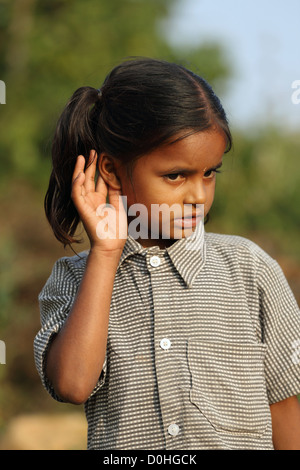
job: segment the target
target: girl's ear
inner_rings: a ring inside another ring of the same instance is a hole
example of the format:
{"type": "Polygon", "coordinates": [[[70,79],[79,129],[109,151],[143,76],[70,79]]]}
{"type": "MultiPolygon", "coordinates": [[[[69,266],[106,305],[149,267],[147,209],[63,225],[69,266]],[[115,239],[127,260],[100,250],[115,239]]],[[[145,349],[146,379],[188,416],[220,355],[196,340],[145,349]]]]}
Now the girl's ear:
{"type": "Polygon", "coordinates": [[[121,190],[121,183],[117,175],[117,170],[120,165],[118,160],[105,154],[101,153],[98,159],[98,169],[101,176],[107,185],[114,189],[121,190]]]}

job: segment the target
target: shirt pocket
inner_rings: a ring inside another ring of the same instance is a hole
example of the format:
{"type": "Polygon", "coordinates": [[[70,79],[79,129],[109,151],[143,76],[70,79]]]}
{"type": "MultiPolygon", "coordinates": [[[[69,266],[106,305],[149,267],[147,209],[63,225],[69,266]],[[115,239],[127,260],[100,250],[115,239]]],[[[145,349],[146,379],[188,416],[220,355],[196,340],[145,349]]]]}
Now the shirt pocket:
{"type": "Polygon", "coordinates": [[[270,413],[266,390],[264,374],[264,366],[265,346],[259,344],[219,343],[201,342],[193,339],[188,341],[188,359],[192,380],[192,386],[190,392],[190,400],[199,410],[216,430],[220,432],[258,436],[264,432],[269,423],[270,413]]]}

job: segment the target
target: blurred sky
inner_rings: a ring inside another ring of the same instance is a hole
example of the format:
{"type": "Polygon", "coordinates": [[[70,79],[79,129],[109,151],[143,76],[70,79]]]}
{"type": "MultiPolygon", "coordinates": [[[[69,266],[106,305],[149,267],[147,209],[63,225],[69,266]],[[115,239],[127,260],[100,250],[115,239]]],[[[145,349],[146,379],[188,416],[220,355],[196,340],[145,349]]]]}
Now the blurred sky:
{"type": "Polygon", "coordinates": [[[220,41],[234,67],[234,79],[230,84],[230,92],[222,100],[232,124],[243,127],[251,125],[258,126],[267,119],[271,119],[283,126],[299,129],[300,123],[300,104],[293,104],[291,97],[296,90],[292,88],[292,83],[296,80],[300,80],[300,0],[178,0],[174,5],[171,17],[164,25],[164,30],[171,42],[179,48],[185,43],[192,45],[200,44],[205,41],[220,41]]]}

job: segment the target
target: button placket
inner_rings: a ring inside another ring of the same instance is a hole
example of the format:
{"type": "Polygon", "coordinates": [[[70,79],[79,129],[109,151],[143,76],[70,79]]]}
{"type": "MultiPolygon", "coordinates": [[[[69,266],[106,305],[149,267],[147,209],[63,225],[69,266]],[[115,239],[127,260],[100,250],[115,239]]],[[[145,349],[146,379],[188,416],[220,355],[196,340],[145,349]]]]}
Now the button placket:
{"type": "Polygon", "coordinates": [[[153,253],[148,259],[148,265],[150,269],[153,292],[154,312],[154,334],[156,354],[155,361],[158,389],[162,419],[167,446],[172,448],[178,440],[182,434],[179,426],[176,422],[178,413],[177,408],[178,403],[176,398],[177,390],[174,391],[175,397],[169,397],[170,389],[167,383],[174,384],[174,379],[172,369],[174,367],[173,363],[174,359],[172,350],[176,345],[176,339],[173,339],[172,321],[164,304],[170,301],[167,284],[162,282],[161,269],[164,265],[164,258],[153,253]]]}

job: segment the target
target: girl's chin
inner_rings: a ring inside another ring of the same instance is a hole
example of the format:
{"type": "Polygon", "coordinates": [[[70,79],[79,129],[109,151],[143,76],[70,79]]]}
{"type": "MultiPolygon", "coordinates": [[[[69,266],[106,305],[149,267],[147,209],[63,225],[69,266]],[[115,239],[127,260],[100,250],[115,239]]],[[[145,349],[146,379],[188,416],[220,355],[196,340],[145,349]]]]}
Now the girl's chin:
{"type": "Polygon", "coordinates": [[[182,219],[174,221],[171,227],[169,226],[163,226],[158,230],[147,230],[147,226],[136,226],[136,223],[132,226],[129,225],[129,234],[135,239],[140,242],[142,246],[147,247],[153,246],[157,245],[161,247],[167,247],[173,244],[177,240],[191,236],[202,219],[198,218],[187,222],[182,220],[182,219]]]}
{"type": "Polygon", "coordinates": [[[192,226],[190,227],[178,228],[174,229],[173,236],[174,239],[178,239],[190,237],[189,236],[195,231],[196,227],[197,226],[192,226]]]}

